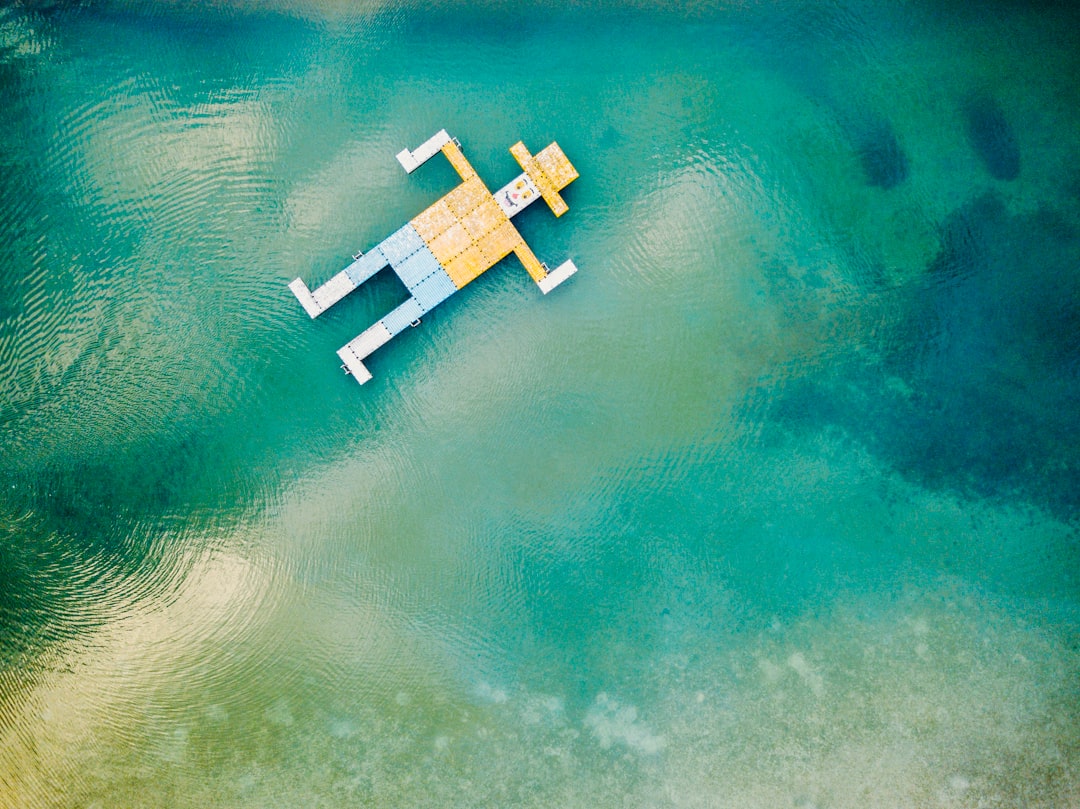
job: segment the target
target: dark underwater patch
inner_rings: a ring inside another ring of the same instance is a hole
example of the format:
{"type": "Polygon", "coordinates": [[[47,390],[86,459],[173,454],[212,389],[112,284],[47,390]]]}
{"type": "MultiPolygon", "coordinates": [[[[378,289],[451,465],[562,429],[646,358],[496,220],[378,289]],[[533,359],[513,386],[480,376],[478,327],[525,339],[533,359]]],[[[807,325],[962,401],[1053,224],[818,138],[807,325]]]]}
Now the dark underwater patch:
{"type": "Polygon", "coordinates": [[[985,196],[956,211],[942,225],[942,247],[922,281],[896,293],[895,315],[881,343],[888,348],[879,360],[842,359],[820,377],[790,386],[773,410],[779,424],[799,434],[838,427],[908,477],[931,488],[984,497],[1017,497],[1034,502],[1070,519],[1080,513],[1080,443],[1074,422],[1080,410],[1080,281],[1074,269],[1080,265],[1080,234],[1053,211],[1013,217],[994,196],[985,196]]]}
{"type": "Polygon", "coordinates": [[[870,123],[854,134],[855,147],[869,185],[889,189],[898,185],[906,179],[908,174],[908,161],[894,130],[888,121],[881,119],[870,123]]]}
{"type": "Polygon", "coordinates": [[[972,147],[992,177],[1007,181],[1016,180],[1020,171],[1020,155],[1014,131],[997,102],[990,96],[980,94],[968,98],[963,106],[968,139],[972,147]]]}
{"type": "Polygon", "coordinates": [[[831,114],[859,160],[867,185],[888,189],[899,186],[909,175],[909,163],[899,138],[891,123],[861,90],[852,93],[852,86],[840,77],[838,67],[865,46],[871,21],[864,8],[824,4],[808,6],[793,17],[783,10],[766,5],[762,7],[755,6],[730,25],[728,34],[748,49],[758,64],[773,71],[799,93],[831,114]]]}
{"type": "Polygon", "coordinates": [[[163,433],[143,443],[55,463],[3,469],[5,485],[0,500],[0,625],[6,636],[0,647],[0,671],[30,663],[55,643],[67,641],[97,626],[105,613],[99,608],[164,590],[188,561],[184,551],[187,535],[228,530],[247,516],[240,509],[229,508],[218,498],[237,487],[233,481],[219,477],[208,479],[207,472],[224,449],[216,439],[216,424],[205,421],[174,435],[163,433]]]}

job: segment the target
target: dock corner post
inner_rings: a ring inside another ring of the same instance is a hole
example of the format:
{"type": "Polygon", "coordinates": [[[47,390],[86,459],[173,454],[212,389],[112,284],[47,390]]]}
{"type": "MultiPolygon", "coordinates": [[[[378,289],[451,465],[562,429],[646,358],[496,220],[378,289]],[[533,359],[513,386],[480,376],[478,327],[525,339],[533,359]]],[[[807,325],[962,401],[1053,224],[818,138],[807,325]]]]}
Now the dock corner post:
{"type": "Polygon", "coordinates": [[[308,315],[314,320],[322,311],[322,307],[318,304],[304,281],[298,277],[288,285],[290,289],[301,304],[308,315]]]}
{"type": "Polygon", "coordinates": [[[537,284],[545,296],[553,289],[561,284],[577,272],[577,268],[573,261],[568,259],[538,281],[537,284]]]}

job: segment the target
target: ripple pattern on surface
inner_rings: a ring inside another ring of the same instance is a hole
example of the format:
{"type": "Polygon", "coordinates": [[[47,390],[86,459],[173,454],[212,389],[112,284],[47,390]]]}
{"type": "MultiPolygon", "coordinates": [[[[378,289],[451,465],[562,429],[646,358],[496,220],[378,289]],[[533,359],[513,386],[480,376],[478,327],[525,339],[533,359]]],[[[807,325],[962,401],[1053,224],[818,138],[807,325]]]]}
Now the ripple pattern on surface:
{"type": "Polygon", "coordinates": [[[1074,295],[1058,269],[1075,253],[1076,195],[1059,197],[1075,137],[1075,30],[1014,7],[983,23],[961,11],[873,5],[539,10],[503,3],[355,8],[286,0],[249,8],[127,3],[0,10],[0,530],[0,805],[522,805],[836,806],[1062,804],[1076,792],[1077,559],[1067,447],[1040,453],[1071,411],[1074,295]],[[492,185],[519,172],[506,146],[557,139],[581,171],[559,221],[537,205],[515,222],[543,260],[575,259],[582,272],[546,297],[510,259],[372,358],[375,379],[362,388],[340,373],[332,352],[380,315],[386,289],[363,289],[312,323],[285,288],[291,278],[324,279],[448,190],[454,172],[437,162],[407,177],[392,156],[446,125],[492,185]],[[958,100],[983,87],[1008,127],[983,110],[980,141],[958,100]],[[988,169],[1007,169],[1010,144],[1024,165],[1007,183],[988,169]],[[933,484],[960,480],[1009,483],[993,491],[933,484]],[[1004,471],[996,446],[1032,463],[1004,471]],[[969,407],[942,395],[962,389],[969,407]]]}

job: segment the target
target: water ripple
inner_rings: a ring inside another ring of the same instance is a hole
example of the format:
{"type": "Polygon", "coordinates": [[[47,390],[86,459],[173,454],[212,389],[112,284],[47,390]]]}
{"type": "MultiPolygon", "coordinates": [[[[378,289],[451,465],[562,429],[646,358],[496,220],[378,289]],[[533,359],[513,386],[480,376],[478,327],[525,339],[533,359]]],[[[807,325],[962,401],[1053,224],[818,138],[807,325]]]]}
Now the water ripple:
{"type": "MultiPolygon", "coordinates": [[[[957,331],[957,319],[1007,314],[959,226],[948,234],[974,262],[960,280],[926,268],[940,247],[942,214],[988,182],[1000,185],[1002,210],[1056,204],[1041,184],[1070,163],[1062,34],[1030,61],[993,49],[954,60],[955,31],[912,41],[921,24],[863,4],[694,11],[579,9],[523,17],[519,4],[331,11],[321,0],[270,2],[255,12],[133,3],[0,10],[0,145],[0,459],[0,621],[0,800],[26,805],[551,805],[656,804],[675,793],[708,805],[721,770],[735,774],[732,805],[788,805],[858,794],[860,772],[829,757],[933,762],[892,772],[908,802],[991,797],[970,769],[971,738],[995,740],[984,774],[1042,767],[1054,802],[1052,755],[1017,763],[998,752],[1073,749],[1073,715],[1048,683],[1071,682],[1075,530],[898,482],[890,459],[854,445],[895,438],[894,459],[916,446],[909,432],[871,417],[874,398],[916,405],[924,387],[895,360],[941,368],[954,342],[969,365],[987,343],[957,331]],[[340,374],[332,352],[378,316],[378,296],[361,292],[313,323],[284,286],[295,276],[320,281],[447,189],[447,165],[405,176],[392,155],[444,125],[460,137],[486,180],[517,172],[505,147],[519,136],[535,149],[556,137],[583,174],[567,191],[568,217],[535,206],[516,222],[542,259],[575,258],[582,272],[545,297],[511,259],[371,358],[375,379],[363,388],[340,374]],[[984,84],[1008,116],[1024,165],[1011,184],[983,172],[955,107],[956,91],[984,84]],[[951,602],[976,611],[984,596],[920,582],[910,564],[1042,598],[1027,625],[1004,631],[1021,602],[958,622],[951,602]],[[979,663],[960,713],[928,687],[960,659],[979,663]],[[888,724],[919,740],[932,713],[931,758],[851,730],[888,724]],[[816,793],[775,749],[793,750],[823,775],[816,793]],[[908,326],[913,297],[925,302],[940,335],[908,326]],[[997,561],[955,556],[975,535],[997,561]],[[833,608],[853,591],[850,614],[833,608]]],[[[1068,225],[1043,217],[1013,223],[1054,230],[1068,259],[1068,225]]],[[[1031,317],[1013,316],[1007,345],[1024,347],[1031,317]]],[[[956,31],[1000,41],[973,21],[956,31]]],[[[1075,339],[1040,347],[1067,354],[1075,339]]]]}
{"type": "Polygon", "coordinates": [[[8,64],[18,60],[39,57],[51,47],[51,38],[42,32],[35,17],[19,7],[13,5],[0,9],[0,64],[8,64]]]}

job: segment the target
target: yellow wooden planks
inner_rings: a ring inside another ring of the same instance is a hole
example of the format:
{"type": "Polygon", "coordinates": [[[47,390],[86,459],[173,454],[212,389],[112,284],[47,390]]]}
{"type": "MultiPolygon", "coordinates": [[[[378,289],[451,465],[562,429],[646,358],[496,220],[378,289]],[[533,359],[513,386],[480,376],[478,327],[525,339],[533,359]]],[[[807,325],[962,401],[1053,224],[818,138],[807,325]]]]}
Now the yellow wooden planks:
{"type": "Polygon", "coordinates": [[[569,210],[568,206],[561,196],[555,191],[553,186],[548,185],[547,189],[538,183],[539,188],[544,199],[547,203],[556,217],[560,217],[569,210]]]}
{"type": "MultiPolygon", "coordinates": [[[[464,182],[413,220],[412,224],[458,288],[462,288],[511,252],[515,253],[533,279],[538,282],[547,276],[546,270],[472,168],[456,144],[452,142],[442,145],[442,150],[464,182]]],[[[553,142],[536,156],[531,154],[521,141],[509,149],[557,217],[569,209],[557,191],[579,176],[557,143],[553,142]]]]}
{"type": "Polygon", "coordinates": [[[556,142],[552,143],[536,155],[534,159],[553,186],[557,189],[561,189],[580,176],[556,142]]]}
{"type": "Polygon", "coordinates": [[[443,198],[412,219],[411,223],[423,240],[429,244],[436,237],[458,221],[443,198]]]}
{"type": "Polygon", "coordinates": [[[476,207],[487,198],[492,196],[483,183],[477,176],[464,182],[444,197],[447,204],[456,217],[461,218],[476,207]]]}
{"type": "Polygon", "coordinates": [[[568,206],[559,194],[556,187],[544,172],[542,168],[520,140],[509,149],[511,153],[536,186],[557,218],[568,210],[568,206]]]}
{"type": "Polygon", "coordinates": [[[481,238],[478,242],[481,249],[489,261],[493,264],[505,257],[519,245],[524,243],[523,237],[508,219],[504,224],[493,230],[481,238]]]}
{"type": "Polygon", "coordinates": [[[442,146],[441,150],[462,179],[462,180],[468,180],[478,175],[455,142],[451,141],[442,146]]]}
{"type": "Polygon", "coordinates": [[[532,160],[532,156],[522,141],[518,141],[510,147],[509,151],[525,172],[529,173],[532,160]]]}
{"type": "Polygon", "coordinates": [[[477,240],[509,220],[505,214],[492,197],[489,195],[487,199],[483,200],[478,206],[461,218],[463,225],[473,238],[477,240]]]}
{"type": "Polygon", "coordinates": [[[446,271],[457,288],[462,288],[491,266],[481,250],[476,244],[470,243],[468,247],[461,253],[454,257],[444,264],[446,271]]]}
{"type": "Polygon", "coordinates": [[[461,253],[473,243],[472,238],[461,224],[456,219],[453,225],[430,241],[428,245],[436,260],[445,267],[449,260],[461,253]]]}
{"type": "Polygon", "coordinates": [[[519,244],[514,247],[513,251],[522,263],[532,279],[538,282],[546,276],[546,272],[541,263],[523,239],[519,244]]]}

